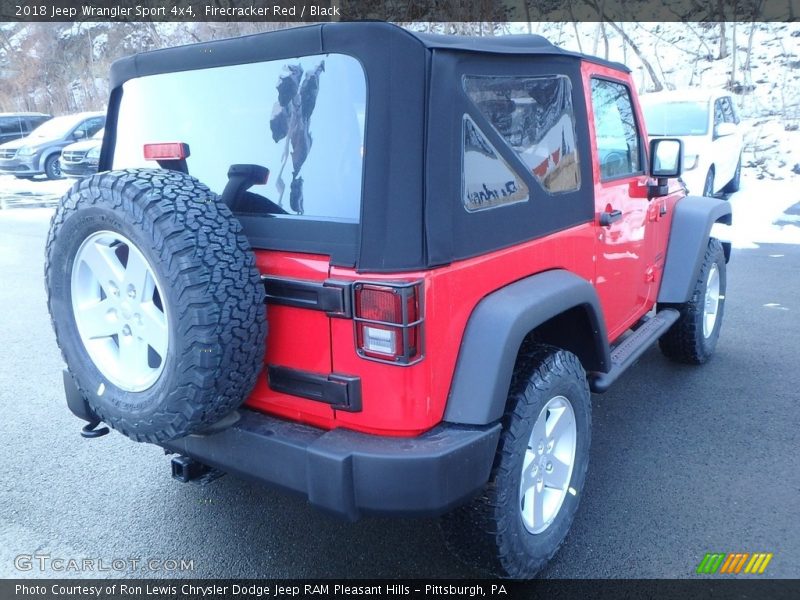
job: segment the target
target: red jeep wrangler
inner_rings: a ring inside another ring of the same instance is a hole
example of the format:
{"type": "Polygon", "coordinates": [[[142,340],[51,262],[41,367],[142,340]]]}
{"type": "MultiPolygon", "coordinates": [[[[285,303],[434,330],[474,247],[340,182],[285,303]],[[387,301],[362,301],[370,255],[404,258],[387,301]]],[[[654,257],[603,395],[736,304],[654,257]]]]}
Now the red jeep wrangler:
{"type": "Polygon", "coordinates": [[[722,320],[729,246],[709,237],[712,224],[732,219],[728,203],[706,197],[687,197],[677,178],[681,171],[681,142],[661,138],[649,146],[630,73],[624,66],[558,49],[537,35],[479,39],[413,34],[383,22],[327,24],[145,53],[116,62],[99,174],[75,184],[57,208],[48,237],[46,275],[52,321],[66,363],[65,384],[69,408],[88,423],[86,437],[104,434],[101,421],[136,441],[155,443],[174,454],[173,475],[187,481],[213,468],[304,494],[311,504],[354,520],[364,514],[445,515],[441,522],[450,547],[466,559],[502,576],[531,577],[555,554],[573,520],[584,485],[590,446],[590,392],[603,392],[653,343],[678,362],[704,363],[715,349],[722,320]]]}

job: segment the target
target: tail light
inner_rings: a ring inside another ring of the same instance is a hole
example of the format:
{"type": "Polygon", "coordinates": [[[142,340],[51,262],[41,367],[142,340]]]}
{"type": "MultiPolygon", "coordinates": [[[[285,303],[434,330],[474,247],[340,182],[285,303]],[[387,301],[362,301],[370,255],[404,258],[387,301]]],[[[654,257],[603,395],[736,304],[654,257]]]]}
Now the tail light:
{"type": "Polygon", "coordinates": [[[176,142],[170,143],[154,143],[144,144],[143,150],[145,160],[153,160],[157,161],[168,160],[182,160],[188,157],[190,153],[188,144],[176,142]]]}
{"type": "Polygon", "coordinates": [[[357,352],[362,357],[396,364],[409,365],[421,360],[423,352],[422,327],[423,320],[422,309],[422,281],[406,284],[386,284],[356,283],[354,287],[354,315],[357,352]]]}

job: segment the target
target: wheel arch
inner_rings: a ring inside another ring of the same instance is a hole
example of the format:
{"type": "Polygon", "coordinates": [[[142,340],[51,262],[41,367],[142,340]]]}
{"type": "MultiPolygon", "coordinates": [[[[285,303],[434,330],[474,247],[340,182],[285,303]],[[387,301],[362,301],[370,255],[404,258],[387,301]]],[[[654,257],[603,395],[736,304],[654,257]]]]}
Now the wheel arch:
{"type": "Polygon", "coordinates": [[[62,148],[56,147],[50,147],[41,152],[38,163],[38,169],[44,172],[47,161],[49,159],[53,156],[59,158],[62,152],[62,148]]]}
{"type": "Polygon", "coordinates": [[[588,281],[566,270],[552,270],[522,279],[490,294],[480,301],[471,314],[463,336],[444,417],[444,421],[463,424],[488,424],[500,419],[503,415],[514,368],[519,351],[526,338],[535,337],[536,341],[560,347],[577,355],[586,370],[606,372],[611,364],[605,324],[596,292],[588,281]]]}
{"type": "MultiPolygon", "coordinates": [[[[702,196],[688,196],[676,203],[672,220],[663,274],[657,301],[661,304],[678,304],[686,302],[690,299],[693,284],[700,270],[713,223],[723,223],[728,225],[732,224],[732,212],[729,202],[702,196]]],[[[730,242],[722,242],[726,262],[730,260],[731,246],[730,242]]]]}

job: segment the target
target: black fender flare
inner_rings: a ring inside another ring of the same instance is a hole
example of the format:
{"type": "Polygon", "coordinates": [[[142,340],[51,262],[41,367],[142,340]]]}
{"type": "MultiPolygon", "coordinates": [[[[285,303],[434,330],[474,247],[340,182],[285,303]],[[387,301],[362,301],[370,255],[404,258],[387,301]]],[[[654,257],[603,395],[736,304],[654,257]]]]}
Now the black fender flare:
{"type": "MultiPolygon", "coordinates": [[[[687,196],[676,203],[673,214],[665,264],[658,296],[658,304],[680,304],[689,301],[695,281],[700,270],[702,261],[709,239],[711,228],[716,221],[730,225],[732,221],[732,211],[729,203],[722,200],[699,196],[687,196]]],[[[727,263],[730,257],[731,247],[730,242],[722,242],[727,263]]]]}
{"type": "Polygon", "coordinates": [[[586,322],[591,331],[581,339],[578,353],[586,370],[607,372],[610,366],[610,355],[605,324],[596,291],[588,281],[566,270],[553,270],[531,276],[508,285],[488,295],[477,304],[469,318],[461,344],[444,416],[445,421],[458,424],[485,425],[499,420],[504,412],[514,367],[521,343],[530,332],[553,318],[573,309],[585,312],[586,322]]]}

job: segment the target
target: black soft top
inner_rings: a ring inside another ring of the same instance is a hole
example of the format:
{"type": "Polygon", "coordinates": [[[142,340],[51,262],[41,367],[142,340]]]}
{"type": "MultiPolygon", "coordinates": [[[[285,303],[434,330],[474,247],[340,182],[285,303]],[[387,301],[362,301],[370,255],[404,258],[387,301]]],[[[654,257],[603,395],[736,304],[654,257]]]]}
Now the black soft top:
{"type": "MultiPolygon", "coordinates": [[[[571,78],[576,124],[586,123],[580,64],[585,59],[627,74],[625,66],[559,49],[539,35],[521,35],[480,38],[413,33],[386,22],[327,23],[159,50],[135,55],[115,62],[111,72],[111,94],[106,130],[100,161],[100,171],[112,168],[118,111],[126,80],[151,75],[339,52],[357,58],[363,67],[368,90],[363,187],[360,223],[354,225],[297,222],[297,231],[286,228],[271,233],[264,225],[244,219],[245,232],[254,247],[329,254],[334,265],[354,266],[361,271],[396,272],[428,268],[479,254],[491,248],[500,248],[590,220],[594,212],[588,187],[592,180],[590,153],[586,136],[580,136],[582,189],[558,197],[559,202],[527,202],[501,210],[469,214],[461,206],[461,153],[463,117],[466,113],[490,135],[489,139],[511,165],[518,159],[462,92],[462,75],[540,75],[554,72],[571,78]],[[278,244],[276,235],[289,236],[278,244]]],[[[521,162],[517,165],[531,190],[539,185],[521,162]]]]}
{"type": "Polygon", "coordinates": [[[331,38],[362,36],[368,39],[377,35],[381,46],[390,45],[400,38],[410,38],[419,42],[428,51],[441,50],[491,54],[518,55],[547,55],[571,57],[605,65],[624,72],[631,72],[625,65],[596,57],[562,49],[554,45],[542,36],[533,34],[522,34],[482,37],[432,34],[409,31],[393,24],[382,22],[349,22],[345,23],[325,23],[234,38],[181,46],[142,53],[118,60],[112,65],[111,76],[112,87],[116,87],[128,79],[149,74],[198,68],[264,59],[264,44],[274,47],[270,42],[280,44],[282,55],[302,54],[308,51],[309,41],[315,40],[319,52],[328,51],[326,41],[331,38]],[[231,56],[230,49],[234,45],[236,49],[236,56],[231,56]]]}
{"type": "Polygon", "coordinates": [[[409,32],[420,41],[429,49],[442,49],[458,51],[500,54],[545,54],[575,57],[582,60],[586,60],[626,72],[631,72],[624,64],[604,60],[598,57],[565,50],[554,45],[543,36],[534,34],[520,34],[484,37],[430,34],[426,33],[409,32]]]}

